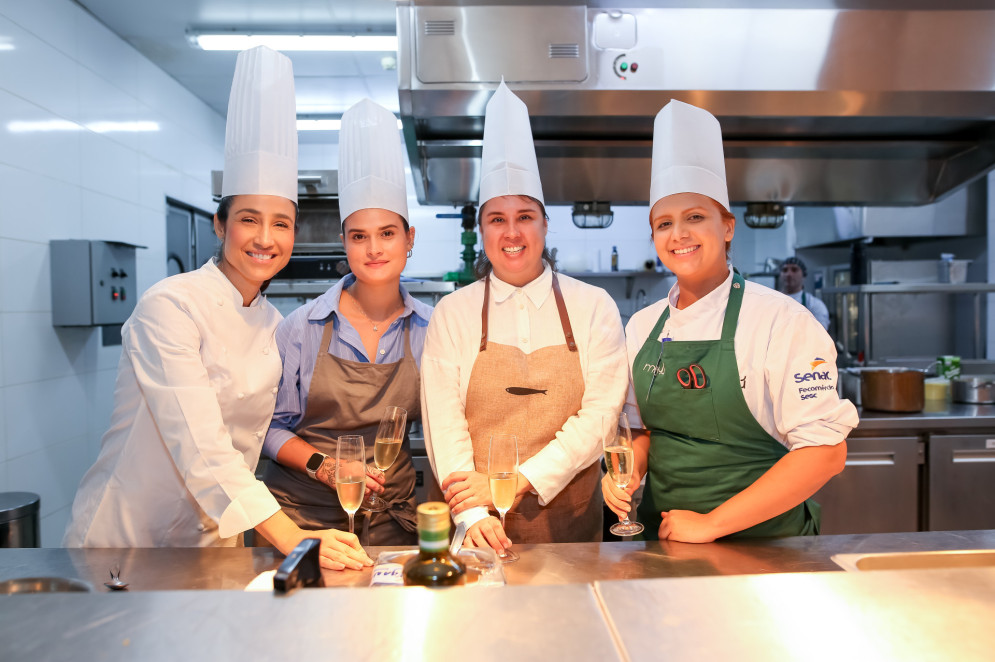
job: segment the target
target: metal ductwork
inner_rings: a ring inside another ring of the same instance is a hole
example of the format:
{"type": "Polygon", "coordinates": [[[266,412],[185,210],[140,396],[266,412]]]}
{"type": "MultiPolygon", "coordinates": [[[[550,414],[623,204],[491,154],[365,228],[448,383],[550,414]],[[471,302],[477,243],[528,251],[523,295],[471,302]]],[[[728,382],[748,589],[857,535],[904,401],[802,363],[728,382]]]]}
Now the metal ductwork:
{"type": "Polygon", "coordinates": [[[730,197],[736,203],[777,202],[792,205],[917,205],[933,202],[995,168],[995,9],[990,1],[804,0],[695,3],[709,7],[680,7],[678,2],[589,4],[505,2],[498,6],[476,2],[406,0],[398,3],[400,113],[419,201],[426,204],[458,204],[476,201],[484,106],[502,76],[529,107],[547,205],[602,200],[615,204],[644,204],[648,198],[653,119],[670,98],[704,107],[718,117],[723,129],[730,197]]]}

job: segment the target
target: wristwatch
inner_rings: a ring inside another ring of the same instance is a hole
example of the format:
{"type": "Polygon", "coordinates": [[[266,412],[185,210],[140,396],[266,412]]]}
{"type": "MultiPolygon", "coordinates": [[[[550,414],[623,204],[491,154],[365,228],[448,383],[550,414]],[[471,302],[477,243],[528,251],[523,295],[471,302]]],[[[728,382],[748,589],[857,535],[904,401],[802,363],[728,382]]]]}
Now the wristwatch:
{"type": "Polygon", "coordinates": [[[316,452],[311,455],[306,464],[305,467],[307,474],[313,479],[317,480],[316,472],[320,468],[324,461],[328,456],[325,454],[320,452],[316,452]]]}

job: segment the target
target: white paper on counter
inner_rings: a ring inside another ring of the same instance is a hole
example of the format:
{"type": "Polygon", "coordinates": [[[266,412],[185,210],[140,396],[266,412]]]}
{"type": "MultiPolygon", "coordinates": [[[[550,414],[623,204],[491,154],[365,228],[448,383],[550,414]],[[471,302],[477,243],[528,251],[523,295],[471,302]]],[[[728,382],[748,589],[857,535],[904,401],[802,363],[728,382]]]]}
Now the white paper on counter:
{"type": "Polygon", "coordinates": [[[265,591],[272,592],[274,589],[274,584],[273,582],[276,571],[275,569],[263,572],[257,576],[245,587],[244,591],[265,591]]]}

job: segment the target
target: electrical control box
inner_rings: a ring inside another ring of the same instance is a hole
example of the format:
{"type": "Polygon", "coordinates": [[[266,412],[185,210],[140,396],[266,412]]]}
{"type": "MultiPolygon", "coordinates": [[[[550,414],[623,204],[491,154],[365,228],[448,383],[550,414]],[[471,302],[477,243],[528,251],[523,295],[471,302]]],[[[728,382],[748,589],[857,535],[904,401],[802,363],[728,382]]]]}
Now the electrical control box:
{"type": "Polygon", "coordinates": [[[53,326],[92,326],[115,325],[124,323],[133,311],[137,300],[136,249],[144,247],[122,242],[93,240],[52,240],[50,246],[53,326]]]}

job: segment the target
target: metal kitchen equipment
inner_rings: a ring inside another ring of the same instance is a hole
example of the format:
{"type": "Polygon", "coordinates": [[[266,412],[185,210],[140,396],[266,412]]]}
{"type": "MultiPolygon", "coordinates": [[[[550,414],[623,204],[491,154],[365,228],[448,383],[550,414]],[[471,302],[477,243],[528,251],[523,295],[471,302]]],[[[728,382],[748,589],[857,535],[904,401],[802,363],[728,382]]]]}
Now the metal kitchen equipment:
{"type": "Polygon", "coordinates": [[[951,379],[951,399],[955,402],[970,404],[990,404],[995,403],[995,375],[967,375],[951,379]]]}
{"type": "Polygon", "coordinates": [[[50,242],[52,319],[53,326],[98,326],[123,324],[133,311],[138,295],[136,271],[135,249],[145,247],[124,242],[91,240],[54,240],[50,242]]]}
{"type": "Polygon", "coordinates": [[[36,494],[28,492],[6,492],[0,494],[0,548],[35,548],[40,547],[40,538],[39,519],[40,497],[36,494]]]}
{"type": "Polygon", "coordinates": [[[499,5],[491,0],[403,0],[398,3],[398,63],[400,114],[418,200],[428,205],[476,201],[484,106],[502,77],[528,106],[547,205],[599,200],[620,204],[644,204],[649,190],[652,127],[655,115],[671,97],[704,107],[718,117],[723,130],[730,199],[737,202],[778,202],[789,205],[915,205],[937,200],[995,167],[995,88],[995,7],[975,0],[858,0],[844,4],[806,0],[672,7],[678,3],[546,0],[540,7],[519,0],[499,5]],[[703,37],[722,47],[702,47],[703,37]]]}
{"type": "Polygon", "coordinates": [[[861,403],[863,408],[879,411],[894,412],[919,412],[924,408],[925,402],[924,371],[908,368],[891,367],[893,368],[851,368],[847,370],[859,370],[861,378],[861,403]]]}

